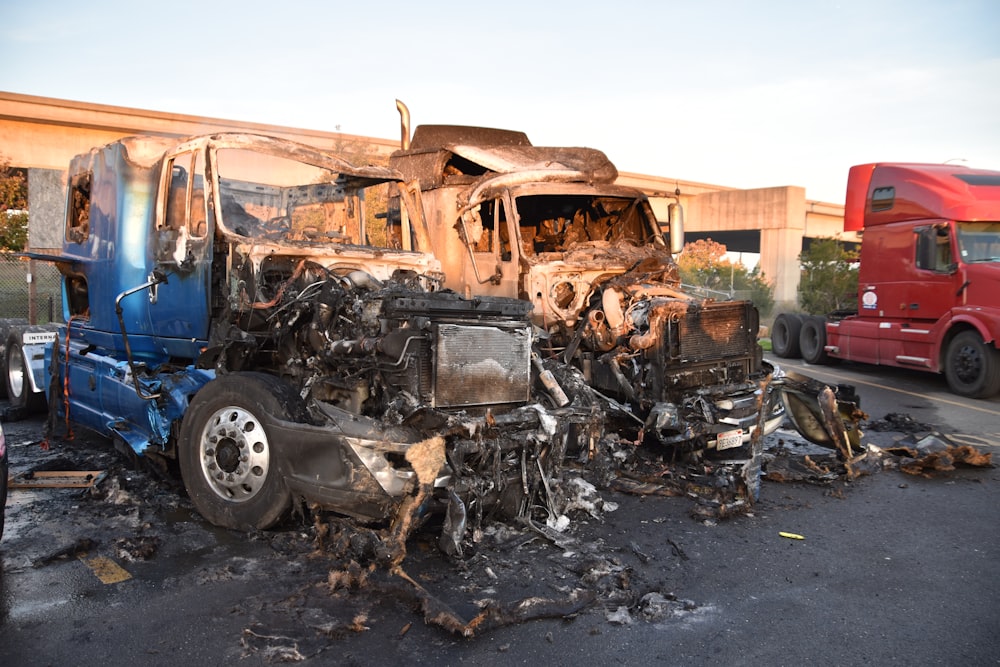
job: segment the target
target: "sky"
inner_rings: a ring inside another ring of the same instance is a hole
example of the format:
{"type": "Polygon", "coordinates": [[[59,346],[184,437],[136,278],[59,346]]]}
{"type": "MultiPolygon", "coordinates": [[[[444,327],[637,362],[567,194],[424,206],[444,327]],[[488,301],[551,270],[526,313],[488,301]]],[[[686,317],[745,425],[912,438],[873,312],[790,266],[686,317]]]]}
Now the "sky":
{"type": "Polygon", "coordinates": [[[392,139],[400,137],[395,98],[407,103],[413,123],[490,126],[525,131],[535,145],[599,147],[623,171],[739,188],[801,185],[809,199],[842,204],[849,166],[876,161],[947,162],[1000,171],[1000,0],[687,0],[443,2],[398,2],[171,0],[154,3],[124,1],[0,0],[0,91],[392,139]]]}

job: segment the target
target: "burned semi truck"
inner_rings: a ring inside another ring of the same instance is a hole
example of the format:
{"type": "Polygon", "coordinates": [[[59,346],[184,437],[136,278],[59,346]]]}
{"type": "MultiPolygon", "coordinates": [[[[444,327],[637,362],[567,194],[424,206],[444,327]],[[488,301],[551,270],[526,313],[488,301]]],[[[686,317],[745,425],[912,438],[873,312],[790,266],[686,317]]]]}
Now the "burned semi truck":
{"type": "Polygon", "coordinates": [[[272,137],[228,133],[178,140],[150,137],[129,137],[77,157],[71,163],[63,246],[58,254],[33,256],[54,262],[62,274],[65,324],[44,348],[50,428],[85,427],[113,439],[120,448],[170,468],[176,463],[195,508],[212,523],[235,529],[261,529],[275,524],[296,500],[362,519],[391,519],[398,547],[415,521],[434,504],[448,515],[442,545],[455,553],[467,525],[488,512],[525,512],[544,475],[556,476],[569,438],[601,436],[600,414],[543,404],[531,354],[535,341],[528,302],[498,295],[469,299],[447,289],[415,192],[394,169],[352,166],[331,152],[272,137]]]}
{"type": "Polygon", "coordinates": [[[599,149],[534,147],[523,132],[463,126],[421,125],[410,135],[408,110],[398,102],[403,119],[402,147],[390,157],[390,166],[418,183],[433,247],[443,263],[445,286],[478,297],[517,297],[532,303],[531,318],[540,332],[540,364],[570,364],[580,371],[589,386],[623,406],[624,424],[640,438],[675,447],[695,455],[746,456],[751,437],[775,431],[784,419],[784,406],[772,384],[774,369],[765,361],[758,341],[758,312],[751,302],[701,299],[683,291],[673,254],[682,247],[682,212],[678,201],[671,204],[669,244],[645,194],[635,189],[616,185],[617,169],[599,149]]]}

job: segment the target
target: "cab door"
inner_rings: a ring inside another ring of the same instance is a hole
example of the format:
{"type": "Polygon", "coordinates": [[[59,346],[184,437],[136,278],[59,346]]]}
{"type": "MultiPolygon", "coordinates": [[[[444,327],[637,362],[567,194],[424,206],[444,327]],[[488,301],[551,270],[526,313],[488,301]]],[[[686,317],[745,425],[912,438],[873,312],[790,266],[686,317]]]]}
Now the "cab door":
{"type": "Polygon", "coordinates": [[[214,223],[214,210],[209,204],[209,192],[206,187],[205,150],[201,149],[168,156],[165,160],[160,187],[160,202],[155,219],[155,266],[166,274],[167,281],[154,287],[149,299],[149,313],[157,341],[172,355],[194,358],[207,339],[210,320],[210,280],[214,223]]]}
{"type": "Polygon", "coordinates": [[[503,196],[481,202],[474,211],[474,215],[464,217],[466,243],[469,248],[469,257],[473,265],[465,274],[476,280],[478,293],[499,296],[518,297],[518,263],[519,255],[515,237],[512,232],[508,201],[503,196]]]}
{"type": "Polygon", "coordinates": [[[939,319],[950,311],[956,303],[956,295],[962,282],[958,269],[959,265],[955,252],[957,245],[952,236],[952,226],[945,223],[915,227],[915,258],[916,276],[908,295],[906,306],[906,317],[925,321],[929,324],[939,319]]]}

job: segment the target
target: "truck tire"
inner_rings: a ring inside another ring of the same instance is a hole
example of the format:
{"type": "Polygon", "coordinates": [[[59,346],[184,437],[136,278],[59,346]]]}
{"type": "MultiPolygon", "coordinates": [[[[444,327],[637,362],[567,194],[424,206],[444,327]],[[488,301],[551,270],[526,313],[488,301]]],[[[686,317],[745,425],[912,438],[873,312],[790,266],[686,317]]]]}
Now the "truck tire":
{"type": "Polygon", "coordinates": [[[777,316],[773,325],[771,335],[772,351],[777,357],[797,359],[800,355],[799,339],[802,322],[802,316],[795,313],[782,313],[777,316]]]}
{"type": "Polygon", "coordinates": [[[272,376],[258,373],[235,373],[220,376],[207,384],[196,394],[184,416],[179,435],[179,461],[184,484],[195,507],[204,518],[214,525],[237,530],[263,530],[276,524],[290,508],[291,500],[279,467],[276,444],[270,435],[270,416],[282,419],[295,419],[301,404],[296,393],[287,384],[272,376]]]}
{"type": "Polygon", "coordinates": [[[803,320],[800,332],[799,342],[802,358],[810,364],[826,364],[830,362],[830,358],[825,350],[826,340],[826,321],[824,317],[818,316],[809,316],[803,320]]]}
{"type": "Polygon", "coordinates": [[[30,371],[22,347],[20,337],[15,332],[8,336],[5,349],[5,379],[4,383],[11,410],[24,414],[28,414],[40,411],[45,406],[45,400],[43,392],[33,392],[29,377],[30,371]]]}
{"type": "MultiPolygon", "coordinates": [[[[11,337],[12,332],[16,332],[28,326],[28,320],[23,318],[0,318],[0,349],[0,363],[6,364],[6,343],[11,337]]],[[[7,398],[7,383],[4,381],[0,383],[0,398],[7,398]]],[[[6,366],[3,367],[3,375],[6,376],[6,366]]]]}
{"type": "Polygon", "coordinates": [[[984,342],[976,331],[966,330],[955,336],[947,346],[944,371],[950,389],[954,394],[975,398],[988,398],[1000,392],[1000,350],[984,342]]]}

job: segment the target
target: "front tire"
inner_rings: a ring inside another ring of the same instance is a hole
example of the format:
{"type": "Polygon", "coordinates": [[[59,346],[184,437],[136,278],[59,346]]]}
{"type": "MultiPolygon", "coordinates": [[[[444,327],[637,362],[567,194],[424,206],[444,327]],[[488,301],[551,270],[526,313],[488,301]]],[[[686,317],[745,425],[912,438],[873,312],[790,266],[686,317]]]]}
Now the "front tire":
{"type": "Polygon", "coordinates": [[[301,402],[288,385],[271,376],[258,373],[235,373],[218,377],[204,386],[192,400],[185,414],[179,436],[179,462],[185,486],[195,507],[204,518],[215,525],[238,530],[262,530],[275,525],[290,508],[291,498],[282,477],[276,443],[271,435],[270,418],[295,419],[301,402]]]}
{"type": "Polygon", "coordinates": [[[968,330],[960,333],[953,338],[947,348],[944,370],[949,387],[954,394],[975,398],[988,398],[1000,392],[1000,350],[985,343],[976,331],[968,330]]]}

